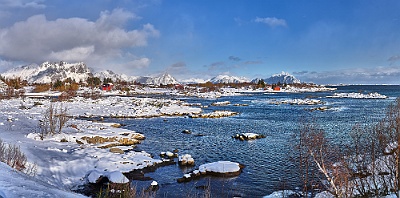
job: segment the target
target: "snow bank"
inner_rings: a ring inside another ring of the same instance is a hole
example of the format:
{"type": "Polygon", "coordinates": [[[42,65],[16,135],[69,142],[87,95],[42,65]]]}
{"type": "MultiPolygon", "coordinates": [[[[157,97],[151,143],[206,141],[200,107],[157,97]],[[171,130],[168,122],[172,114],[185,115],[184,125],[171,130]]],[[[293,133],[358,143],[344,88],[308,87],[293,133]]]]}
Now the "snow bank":
{"type": "Polygon", "coordinates": [[[270,104],[275,104],[277,105],[282,104],[299,105],[314,105],[323,104],[324,102],[320,100],[314,99],[283,99],[285,100],[270,101],[270,104]]]}
{"type": "Polygon", "coordinates": [[[123,175],[120,171],[115,171],[111,172],[106,175],[110,182],[115,183],[128,183],[129,181],[129,179],[123,175]]]}
{"type": "Polygon", "coordinates": [[[215,102],[210,105],[214,106],[225,106],[230,104],[230,101],[222,101],[220,102],[215,102]]]}
{"type": "Polygon", "coordinates": [[[72,197],[76,198],[79,197],[85,197],[85,196],[71,192],[66,191],[62,190],[50,185],[44,180],[43,181],[26,175],[13,169],[4,163],[0,162],[0,171],[1,175],[0,180],[0,197],[5,197],[3,198],[10,197],[63,197],[67,198],[72,197]]]}
{"type": "Polygon", "coordinates": [[[299,196],[295,196],[300,194],[295,192],[296,191],[288,190],[281,190],[283,191],[278,191],[272,193],[272,194],[262,197],[265,198],[274,198],[291,197],[301,197],[299,196]]]}
{"type": "Polygon", "coordinates": [[[216,118],[227,117],[237,115],[240,113],[229,111],[220,111],[218,110],[213,112],[201,114],[193,114],[188,117],[195,118],[216,118]]]}
{"type": "Polygon", "coordinates": [[[330,96],[325,96],[328,98],[345,98],[362,99],[384,99],[389,98],[385,95],[382,95],[376,92],[372,93],[364,94],[360,93],[356,93],[352,92],[354,93],[334,93],[334,95],[330,96]]]}

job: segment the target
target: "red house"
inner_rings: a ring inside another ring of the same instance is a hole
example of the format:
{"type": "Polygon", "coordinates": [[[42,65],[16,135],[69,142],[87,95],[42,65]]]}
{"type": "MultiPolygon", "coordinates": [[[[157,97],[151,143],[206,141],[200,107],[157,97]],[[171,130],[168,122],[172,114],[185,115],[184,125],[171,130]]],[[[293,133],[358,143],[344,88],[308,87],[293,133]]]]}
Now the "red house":
{"type": "Polygon", "coordinates": [[[106,83],[104,84],[103,84],[101,89],[104,91],[108,91],[112,90],[113,86],[113,84],[111,83],[106,83]]]}
{"type": "Polygon", "coordinates": [[[275,91],[280,91],[280,87],[278,86],[276,86],[272,89],[275,91]]]}

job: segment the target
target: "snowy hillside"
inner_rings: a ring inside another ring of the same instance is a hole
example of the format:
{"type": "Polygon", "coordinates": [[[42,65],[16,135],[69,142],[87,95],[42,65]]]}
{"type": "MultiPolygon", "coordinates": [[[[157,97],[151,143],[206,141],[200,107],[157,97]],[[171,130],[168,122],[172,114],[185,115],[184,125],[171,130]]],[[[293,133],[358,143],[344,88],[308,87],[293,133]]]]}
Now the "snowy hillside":
{"type": "Polygon", "coordinates": [[[21,78],[21,80],[26,80],[30,83],[47,83],[54,82],[58,80],[64,80],[70,78],[77,82],[81,81],[85,81],[91,74],[91,73],[87,66],[83,62],[77,63],[67,63],[62,61],[55,63],[45,62],[40,65],[33,64],[14,68],[3,73],[2,76],[6,78],[21,78]]]}
{"type": "MultiPolygon", "coordinates": [[[[286,72],[283,71],[279,74],[275,74],[268,78],[264,79],[263,79],[265,83],[270,84],[275,84],[279,83],[286,84],[292,84],[301,83],[301,81],[297,79],[297,78],[290,74],[286,72]]],[[[258,83],[259,80],[261,80],[260,78],[256,78],[251,81],[253,83],[258,83]]]]}
{"type": "Polygon", "coordinates": [[[165,73],[155,77],[138,77],[135,79],[134,80],[142,84],[162,85],[175,84],[179,84],[179,82],[172,76],[169,74],[165,73]]]}
{"type": "Polygon", "coordinates": [[[242,77],[231,76],[227,75],[219,75],[215,77],[211,79],[210,78],[210,82],[215,83],[239,83],[248,82],[250,81],[246,78],[242,77]]]}

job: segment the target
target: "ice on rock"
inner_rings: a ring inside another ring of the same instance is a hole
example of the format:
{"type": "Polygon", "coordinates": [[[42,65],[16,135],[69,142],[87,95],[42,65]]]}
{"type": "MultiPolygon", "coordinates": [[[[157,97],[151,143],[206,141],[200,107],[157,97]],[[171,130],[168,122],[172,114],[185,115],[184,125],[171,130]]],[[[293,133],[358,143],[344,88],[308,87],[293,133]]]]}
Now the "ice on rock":
{"type": "Polygon", "coordinates": [[[97,183],[97,182],[100,178],[100,177],[104,176],[102,175],[104,174],[96,170],[92,170],[94,171],[91,171],[89,175],[88,174],[87,178],[90,184],[91,183],[97,183]]]}
{"type": "Polygon", "coordinates": [[[158,182],[156,181],[152,181],[151,186],[157,186],[158,184],[158,182]]]}
{"type": "Polygon", "coordinates": [[[110,182],[115,183],[128,183],[129,181],[129,179],[119,171],[112,171],[114,172],[110,172],[107,176],[110,182]]]}
{"type": "Polygon", "coordinates": [[[227,161],[217,161],[219,162],[215,162],[201,165],[199,168],[199,171],[203,173],[207,172],[222,173],[231,173],[240,171],[240,167],[239,163],[227,161]]]}

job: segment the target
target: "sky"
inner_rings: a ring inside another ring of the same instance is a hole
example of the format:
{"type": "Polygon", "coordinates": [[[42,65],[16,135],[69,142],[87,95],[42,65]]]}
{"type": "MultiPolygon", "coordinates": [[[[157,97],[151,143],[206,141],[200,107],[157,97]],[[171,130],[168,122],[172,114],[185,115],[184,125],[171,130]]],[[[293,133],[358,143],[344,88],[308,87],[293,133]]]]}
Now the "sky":
{"type": "Polygon", "coordinates": [[[336,1],[314,0],[200,0],[93,0],[0,0],[0,72],[19,66],[33,63],[40,64],[46,61],[84,62],[96,71],[111,70],[115,72],[132,76],[153,75],[168,72],[179,80],[194,78],[207,79],[221,74],[245,77],[249,79],[264,78],[283,71],[291,73],[302,81],[323,84],[400,84],[400,1],[396,0],[340,0],[336,1]]]}

